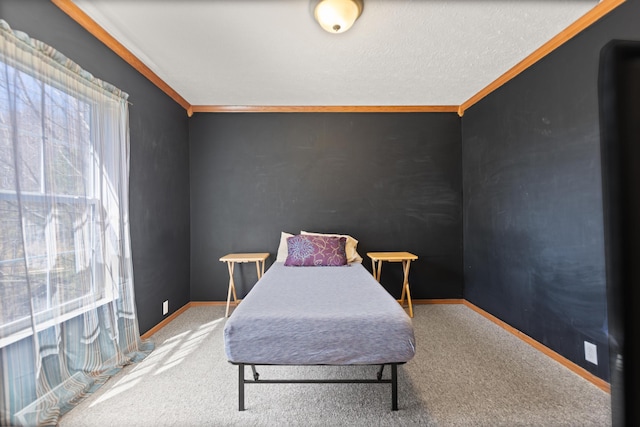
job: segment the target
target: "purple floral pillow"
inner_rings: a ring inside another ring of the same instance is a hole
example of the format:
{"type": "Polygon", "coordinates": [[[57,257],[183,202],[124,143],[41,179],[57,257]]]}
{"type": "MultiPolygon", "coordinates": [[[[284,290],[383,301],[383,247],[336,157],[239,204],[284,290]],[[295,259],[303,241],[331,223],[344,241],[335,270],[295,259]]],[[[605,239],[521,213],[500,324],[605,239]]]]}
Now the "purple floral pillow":
{"type": "Polygon", "coordinates": [[[303,235],[297,235],[287,238],[288,251],[288,255],[284,265],[287,266],[342,266],[347,264],[346,252],[345,248],[346,244],[346,237],[303,235]]]}

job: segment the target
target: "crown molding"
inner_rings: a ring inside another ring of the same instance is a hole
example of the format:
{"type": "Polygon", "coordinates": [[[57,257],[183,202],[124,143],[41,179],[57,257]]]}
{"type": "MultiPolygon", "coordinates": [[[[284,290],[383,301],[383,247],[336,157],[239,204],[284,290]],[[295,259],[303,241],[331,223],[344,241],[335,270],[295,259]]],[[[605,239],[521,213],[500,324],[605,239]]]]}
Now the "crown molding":
{"type": "Polygon", "coordinates": [[[316,113],[320,112],[329,113],[382,113],[386,112],[393,113],[413,113],[434,112],[457,113],[459,107],[454,105],[446,106],[340,106],[252,106],[254,105],[236,106],[206,105],[194,105],[192,108],[193,113],[244,113],[248,112],[257,113],[316,113]]]}
{"type": "Polygon", "coordinates": [[[480,91],[459,106],[458,114],[462,117],[466,110],[503,85],[508,82],[572,38],[626,1],[627,0],[602,0],[600,3],[568,27],[528,56],[480,91]]]}
{"type": "Polygon", "coordinates": [[[119,42],[70,0],[51,0],[53,4],[59,8],[71,18],[115,53],[165,93],[181,106],[189,113],[191,106],[187,101],[157,75],[130,51],[119,42]]]}
{"type": "Polygon", "coordinates": [[[129,64],[185,109],[189,117],[194,113],[212,112],[217,113],[229,113],[250,112],[257,113],[296,112],[300,113],[323,112],[357,112],[368,113],[391,112],[397,113],[426,112],[456,112],[461,118],[466,110],[537,62],[626,1],[627,0],[602,0],[592,9],[560,33],[459,106],[316,106],[294,106],[202,105],[191,105],[179,94],[159,77],[139,59],[92,19],[70,0],[50,0],[55,5],[129,64]]]}

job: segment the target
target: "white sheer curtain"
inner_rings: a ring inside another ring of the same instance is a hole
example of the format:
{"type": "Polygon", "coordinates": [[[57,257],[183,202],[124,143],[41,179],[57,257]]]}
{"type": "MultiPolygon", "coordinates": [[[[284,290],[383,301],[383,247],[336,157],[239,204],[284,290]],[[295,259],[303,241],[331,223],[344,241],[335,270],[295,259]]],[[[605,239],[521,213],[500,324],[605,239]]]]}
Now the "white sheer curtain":
{"type": "Polygon", "coordinates": [[[0,19],[0,363],[0,425],[56,425],[60,416],[124,365],[140,359],[151,350],[152,344],[140,341],[134,299],[128,216],[128,95],[109,84],[98,80],[49,46],[12,29],[0,19]]]}

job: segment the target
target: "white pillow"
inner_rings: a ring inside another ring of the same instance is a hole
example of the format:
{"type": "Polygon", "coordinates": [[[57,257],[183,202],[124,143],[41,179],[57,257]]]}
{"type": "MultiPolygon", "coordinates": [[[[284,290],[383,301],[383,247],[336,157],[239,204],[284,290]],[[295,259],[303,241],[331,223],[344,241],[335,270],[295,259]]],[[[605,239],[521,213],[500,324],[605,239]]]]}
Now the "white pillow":
{"type": "Polygon", "coordinates": [[[292,236],[294,235],[289,233],[283,232],[281,232],[281,236],[279,245],[275,262],[285,262],[287,258],[288,254],[287,238],[292,236]]]}
{"type": "Polygon", "coordinates": [[[358,241],[354,238],[349,235],[334,234],[328,233],[317,233],[311,232],[301,231],[301,234],[314,235],[328,236],[339,237],[343,237],[347,238],[345,248],[347,260],[348,263],[352,263],[354,262],[361,263],[363,258],[357,253],[357,247],[358,241]]]}

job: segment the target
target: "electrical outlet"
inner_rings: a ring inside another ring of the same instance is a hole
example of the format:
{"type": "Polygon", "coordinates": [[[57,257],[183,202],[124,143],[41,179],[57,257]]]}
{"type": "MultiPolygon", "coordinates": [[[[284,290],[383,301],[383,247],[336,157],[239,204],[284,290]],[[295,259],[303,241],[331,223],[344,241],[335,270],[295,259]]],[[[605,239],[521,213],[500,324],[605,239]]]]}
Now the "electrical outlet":
{"type": "Polygon", "coordinates": [[[596,365],[598,364],[597,351],[597,347],[596,345],[586,341],[584,341],[585,357],[586,360],[596,365]]]}
{"type": "Polygon", "coordinates": [[[166,315],[168,313],[169,309],[169,304],[168,300],[165,300],[162,307],[163,315],[166,315]]]}

